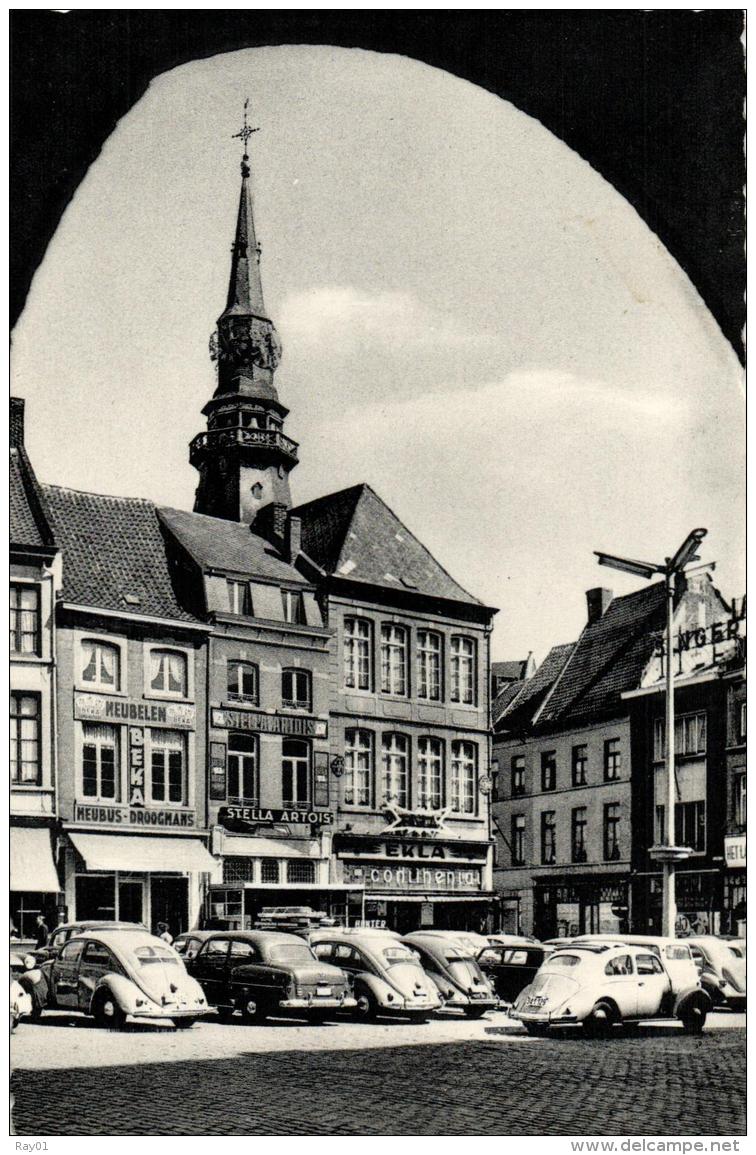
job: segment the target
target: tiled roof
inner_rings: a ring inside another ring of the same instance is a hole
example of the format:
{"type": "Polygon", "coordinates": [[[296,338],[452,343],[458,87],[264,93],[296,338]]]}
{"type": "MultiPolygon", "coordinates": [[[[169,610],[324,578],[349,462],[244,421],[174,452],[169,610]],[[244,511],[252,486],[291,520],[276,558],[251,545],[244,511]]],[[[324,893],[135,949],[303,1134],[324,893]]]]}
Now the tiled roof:
{"type": "Polygon", "coordinates": [[[522,690],[523,684],[521,681],[512,681],[505,685],[492,701],[491,710],[492,723],[495,724],[516,696],[522,690]]]}
{"type": "Polygon", "coordinates": [[[164,539],[154,504],[146,500],[107,496],[44,485],[43,490],[50,512],[57,542],[63,551],[63,595],[65,601],[99,608],[189,622],[197,621],[178,601],[171,582],[164,539]]]}
{"type": "Polygon", "coordinates": [[[160,519],[197,562],[200,566],[230,573],[241,573],[258,576],[272,580],[307,584],[295,568],[283,560],[279,552],[263,538],[253,533],[248,525],[202,514],[161,507],[157,511],[160,519]]]}
{"type": "Polygon", "coordinates": [[[492,715],[495,728],[498,732],[525,730],[531,726],[534,715],[566,664],[575,647],[575,642],[553,646],[531,678],[504,688],[492,706],[492,715]],[[500,699],[509,691],[514,691],[503,703],[499,706],[500,699]]]}
{"type": "Polygon", "coordinates": [[[509,680],[521,680],[524,676],[527,665],[528,659],[521,660],[501,661],[491,663],[491,673],[494,678],[500,677],[509,680]]]}
{"type": "Polygon", "coordinates": [[[361,484],[297,507],[291,512],[302,519],[302,550],[329,574],[391,589],[413,591],[435,597],[478,605],[482,604],[455,581],[367,484],[361,484]]]}
{"type": "Polygon", "coordinates": [[[9,504],[9,532],[11,545],[39,548],[54,548],[53,536],[40,487],[26,453],[21,448],[13,447],[10,451],[9,504]]]}
{"type": "Polygon", "coordinates": [[[620,693],[636,687],[653,650],[652,632],[663,627],[665,600],[664,582],[657,582],[625,596],[614,599],[602,617],[586,626],[576,644],[573,654],[536,719],[538,725],[570,721],[620,708],[620,693]]]}

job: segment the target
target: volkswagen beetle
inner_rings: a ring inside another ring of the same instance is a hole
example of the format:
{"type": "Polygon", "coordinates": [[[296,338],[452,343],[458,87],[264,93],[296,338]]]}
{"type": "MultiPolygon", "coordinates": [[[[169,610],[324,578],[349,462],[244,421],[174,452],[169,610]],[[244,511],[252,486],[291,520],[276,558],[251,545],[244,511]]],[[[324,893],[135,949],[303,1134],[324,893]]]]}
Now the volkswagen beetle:
{"type": "Polygon", "coordinates": [[[475,958],[474,950],[465,947],[446,932],[418,931],[405,936],[402,941],[418,954],[422,967],[437,987],[445,1008],[460,1009],[468,1018],[479,1018],[489,1010],[495,1008],[499,1001],[488,980],[483,974],[475,958]]]}
{"type": "Polygon", "coordinates": [[[701,986],[692,957],[686,947],[687,962],[681,950],[670,960],[645,945],[633,946],[620,942],[583,941],[555,949],[540,968],[532,983],[519,994],[510,1015],[522,1022],[530,1034],[543,1035],[555,1027],[582,1025],[585,1033],[592,1037],[606,1037],[616,1026],[656,1018],[678,1018],[687,1033],[701,1033],[711,1002],[701,986]]]}
{"type": "Polygon", "coordinates": [[[93,1015],[99,1026],[121,1029],[128,1018],[156,1021],[172,1021],[176,1028],[190,1028],[197,1019],[211,1013],[205,996],[199,984],[189,976],[181,959],[171,946],[147,931],[133,928],[128,930],[108,930],[90,931],[69,939],[57,957],[44,963],[42,968],[49,985],[47,1008],[69,1009],[93,1015]]]}
{"type": "Polygon", "coordinates": [[[371,1019],[383,1014],[407,1017],[416,1021],[425,1021],[429,1013],[442,1005],[436,984],[427,976],[415,953],[392,932],[359,928],[314,931],[309,937],[313,950],[318,959],[337,965],[353,978],[356,1003],[355,1016],[371,1019]]]}
{"type": "Polygon", "coordinates": [[[477,955],[478,964],[488,979],[502,1002],[513,1003],[520,991],[532,981],[547,955],[551,952],[551,948],[531,939],[518,936],[506,936],[500,935],[477,955]]]}
{"type": "Polygon", "coordinates": [[[728,1007],[736,1011],[746,1010],[746,961],[739,944],[712,936],[701,936],[686,939],[700,972],[702,985],[710,996],[714,1005],[728,1007]]]}

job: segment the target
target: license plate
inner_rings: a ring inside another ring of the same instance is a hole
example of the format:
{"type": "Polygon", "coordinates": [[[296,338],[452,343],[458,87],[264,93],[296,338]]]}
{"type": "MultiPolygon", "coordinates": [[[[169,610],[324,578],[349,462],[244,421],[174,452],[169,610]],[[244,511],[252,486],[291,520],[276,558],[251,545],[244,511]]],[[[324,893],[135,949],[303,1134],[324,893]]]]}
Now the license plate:
{"type": "Polygon", "coordinates": [[[532,996],[528,998],[527,1006],[539,1007],[543,1006],[547,1001],[545,996],[532,996]]]}
{"type": "Polygon", "coordinates": [[[318,985],[316,992],[318,996],[332,996],[332,986],[324,986],[318,985]]]}

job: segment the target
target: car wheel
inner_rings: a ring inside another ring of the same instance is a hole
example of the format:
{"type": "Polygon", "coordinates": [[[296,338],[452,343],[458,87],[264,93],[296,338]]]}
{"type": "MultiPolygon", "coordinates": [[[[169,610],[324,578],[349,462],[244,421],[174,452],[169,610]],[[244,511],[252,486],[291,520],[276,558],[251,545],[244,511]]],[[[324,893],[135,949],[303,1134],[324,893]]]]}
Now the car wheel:
{"type": "Polygon", "coordinates": [[[379,1010],[377,1002],[371,991],[366,987],[360,987],[355,989],[356,1006],[355,1011],[355,1017],[366,1020],[372,1020],[376,1018],[379,1010]]]}
{"type": "Polygon", "coordinates": [[[584,1034],[590,1038],[605,1038],[610,1035],[617,1020],[616,1010],[608,1003],[599,1001],[584,1022],[584,1034]]]}
{"type": "Polygon", "coordinates": [[[95,998],[93,1006],[93,1015],[96,1023],[99,1027],[114,1030],[121,1030],[125,1024],[126,1015],[120,1007],[111,992],[106,990],[98,993],[95,998]]]}
{"type": "Polygon", "coordinates": [[[689,1035],[700,1035],[703,1031],[707,1015],[707,1010],[698,1004],[694,1004],[693,1006],[686,1008],[680,1017],[684,1032],[689,1035]]]}
{"type": "Polygon", "coordinates": [[[249,993],[241,997],[238,1005],[244,1022],[248,1024],[257,1023],[261,1022],[266,1016],[266,1012],[260,1000],[253,993],[249,993]]]}
{"type": "Polygon", "coordinates": [[[197,1019],[193,1017],[189,1018],[184,1018],[174,1019],[173,1021],[175,1029],[180,1030],[187,1030],[193,1027],[197,1019]]]}
{"type": "Polygon", "coordinates": [[[469,1006],[464,1010],[465,1017],[469,1019],[476,1020],[482,1018],[486,1013],[489,1008],[485,1007],[469,1006]]]}
{"type": "Polygon", "coordinates": [[[533,1037],[546,1038],[549,1032],[547,1027],[543,1025],[534,1023],[526,1023],[524,1024],[528,1034],[533,1037]]]}

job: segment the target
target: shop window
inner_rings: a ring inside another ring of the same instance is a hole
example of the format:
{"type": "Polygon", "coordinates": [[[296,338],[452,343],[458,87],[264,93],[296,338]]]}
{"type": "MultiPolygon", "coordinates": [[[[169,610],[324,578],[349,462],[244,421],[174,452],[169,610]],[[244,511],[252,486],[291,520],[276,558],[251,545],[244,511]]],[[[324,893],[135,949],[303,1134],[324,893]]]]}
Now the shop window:
{"type": "Polygon", "coordinates": [[[541,812],[541,863],[547,865],[552,865],[556,863],[556,817],[554,811],[541,812]]]}
{"type": "Polygon", "coordinates": [[[451,745],[451,810],[457,813],[470,814],[476,814],[477,774],[477,749],[474,743],[467,741],[453,741],[451,745]]]}
{"type": "Polygon", "coordinates": [[[571,834],[572,850],[572,862],[578,863],[587,861],[587,854],[585,842],[585,837],[587,822],[587,807],[579,807],[572,810],[571,834]]]}
{"type": "Polygon", "coordinates": [[[187,656],[176,651],[152,649],[149,656],[150,668],[150,689],[152,693],[173,697],[183,698],[187,697],[187,656]]]}
{"type": "Polygon", "coordinates": [[[183,732],[153,728],[148,731],[149,737],[149,764],[150,770],[149,793],[149,801],[166,805],[183,805],[186,801],[187,786],[186,779],[186,736],[183,732]]]}
{"type": "Polygon", "coordinates": [[[237,660],[229,660],[227,664],[227,695],[229,700],[247,702],[257,704],[259,699],[259,674],[258,667],[253,663],[237,660]]]}
{"type": "Polygon", "coordinates": [[[364,729],[349,728],[345,732],[345,770],[343,792],[343,801],[345,805],[370,808],[372,804],[372,786],[374,759],[374,737],[372,732],[364,729]]]}
{"type": "MultiPolygon", "coordinates": [[[[675,803],[675,845],[689,847],[696,852],[706,852],[706,803],[702,800],[698,801],[675,803]]],[[[660,804],[656,809],[656,827],[657,841],[661,846],[667,842],[666,820],[666,807],[660,804]]]]}
{"type": "Polygon", "coordinates": [[[612,738],[604,741],[604,781],[613,781],[620,778],[622,762],[622,756],[619,738],[612,738]]]}
{"type": "Polygon", "coordinates": [[[442,639],[440,634],[431,631],[421,630],[417,634],[417,694],[419,698],[431,701],[440,701],[442,696],[441,692],[442,678],[442,639]]]}
{"type": "Polygon", "coordinates": [[[282,704],[284,708],[293,709],[310,710],[312,705],[312,682],[310,670],[296,668],[282,670],[282,704]]]}
{"type": "Polygon", "coordinates": [[[40,703],[40,695],[14,692],[10,696],[10,764],[11,782],[15,785],[37,785],[41,783],[40,703]]]}
{"type": "Polygon", "coordinates": [[[282,598],[284,620],[289,623],[296,624],[306,624],[303,595],[301,591],[281,590],[282,598]]]}
{"type": "Polygon", "coordinates": [[[284,739],[282,743],[282,791],[284,808],[294,808],[304,805],[309,805],[311,794],[310,786],[311,780],[311,749],[308,742],[296,739],[284,739]]]}
{"type": "Polygon", "coordinates": [[[437,738],[422,737],[418,739],[418,793],[417,804],[422,809],[440,809],[443,804],[443,779],[444,775],[443,742],[437,738]]]}
{"type": "Polygon", "coordinates": [[[404,626],[384,622],[381,627],[381,689],[383,693],[406,697],[407,691],[407,631],[404,626]]]}
{"type": "MultiPolygon", "coordinates": [[[[210,903],[211,917],[228,922],[241,921],[242,913],[242,901],[243,891],[236,889],[224,890],[212,889],[210,896],[210,903]]],[[[206,949],[210,947],[215,940],[210,940],[206,949]]]]}
{"type": "Polygon", "coordinates": [[[296,883],[300,884],[315,883],[315,864],[311,861],[306,861],[294,859],[286,862],[287,883],[291,884],[296,883]]]}
{"type": "MultiPolygon", "coordinates": [[[[704,712],[675,717],[675,754],[681,756],[690,756],[698,754],[705,754],[707,738],[707,718],[704,712]]],[[[662,761],[665,757],[666,742],[665,733],[665,718],[655,718],[654,723],[654,761],[662,761]]]]}
{"type": "Polygon", "coordinates": [[[747,813],[746,798],[746,772],[735,775],[734,784],[734,812],[735,822],[742,827],[746,827],[746,817],[747,813]]]}
{"type": "Polygon", "coordinates": [[[19,585],[11,584],[10,589],[10,653],[38,655],[40,651],[41,636],[40,631],[40,591],[38,585],[19,585]]]}
{"type": "Polygon", "coordinates": [[[511,856],[512,866],[522,866],[525,862],[525,816],[521,814],[512,815],[511,826],[511,856]]]}
{"type": "Polygon", "coordinates": [[[572,747],[571,757],[572,781],[572,786],[581,786],[586,785],[587,776],[588,749],[587,744],[579,744],[572,747]]]}
{"type": "Polygon", "coordinates": [[[274,859],[263,859],[261,863],[261,882],[271,884],[278,884],[280,881],[280,864],[278,860],[274,859]]]}
{"type": "Polygon", "coordinates": [[[368,619],[346,617],[344,621],[344,680],[346,688],[368,690],[372,687],[372,624],[368,619]]]}
{"type": "Polygon", "coordinates": [[[250,857],[230,857],[223,857],[223,882],[228,884],[245,883],[254,881],[254,859],[250,857]]]}
{"type": "Polygon", "coordinates": [[[251,617],[253,613],[253,606],[249,582],[233,580],[227,580],[227,589],[229,612],[235,615],[251,617]]]}
{"type": "Polygon", "coordinates": [[[82,765],[81,788],[82,797],[103,802],[112,802],[120,800],[120,728],[106,724],[82,723],[82,765]]]}
{"type": "Polygon", "coordinates": [[[621,858],[620,841],[620,803],[615,803],[604,804],[604,811],[603,848],[605,861],[616,861],[621,858]]]}
{"type": "Polygon", "coordinates": [[[228,796],[250,806],[257,806],[259,797],[258,780],[258,740],[256,735],[233,732],[229,734],[227,756],[227,784],[228,796]]]}
{"type": "Polygon", "coordinates": [[[39,892],[28,892],[10,891],[10,911],[11,933],[12,937],[15,928],[16,936],[21,939],[37,939],[37,926],[36,919],[40,914],[45,915],[45,900],[47,896],[39,892]]]}
{"type": "Polygon", "coordinates": [[[511,762],[511,792],[513,797],[522,796],[525,792],[525,755],[517,755],[512,757],[511,762]]]}
{"type": "Polygon", "coordinates": [[[406,807],[409,801],[408,780],[409,750],[409,741],[406,736],[398,733],[385,733],[382,738],[382,779],[383,801],[406,807]]]}
{"type": "Polygon", "coordinates": [[[120,651],[117,646],[99,641],[86,639],[81,642],[82,660],[82,681],[89,685],[109,691],[120,691],[120,651]]]}
{"type": "Polygon", "coordinates": [[[452,636],[451,641],[450,667],[451,671],[451,701],[459,703],[472,705],[475,701],[476,645],[474,638],[460,636],[452,636]]]}
{"type": "Polygon", "coordinates": [[[544,792],[556,790],[556,776],[557,772],[556,755],[556,751],[550,750],[541,753],[541,787],[544,792]]]}

